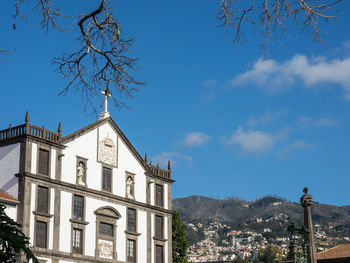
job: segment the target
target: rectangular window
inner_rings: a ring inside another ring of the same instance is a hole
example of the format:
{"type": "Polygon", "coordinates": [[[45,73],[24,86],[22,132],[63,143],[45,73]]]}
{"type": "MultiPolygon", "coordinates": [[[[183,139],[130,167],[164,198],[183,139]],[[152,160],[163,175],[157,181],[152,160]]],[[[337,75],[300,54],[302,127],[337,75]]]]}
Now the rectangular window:
{"type": "Polygon", "coordinates": [[[49,199],[49,188],[41,186],[38,186],[37,204],[37,210],[38,212],[49,213],[48,209],[49,199]]]}
{"type": "Polygon", "coordinates": [[[78,195],[74,195],[73,206],[73,218],[77,220],[81,220],[81,222],[84,218],[83,216],[84,206],[84,199],[83,197],[78,195]]]}
{"type": "Polygon", "coordinates": [[[48,175],[49,175],[49,152],[48,150],[40,149],[39,150],[38,172],[39,174],[48,175]]]}
{"type": "Polygon", "coordinates": [[[82,250],[83,232],[83,230],[79,229],[73,228],[73,234],[72,239],[73,237],[72,243],[72,247],[73,253],[82,254],[83,250],[82,250]]]}
{"type": "Polygon", "coordinates": [[[127,223],[128,227],[128,231],[132,232],[136,232],[136,210],[131,208],[128,208],[128,221],[127,223]]]}
{"type": "Polygon", "coordinates": [[[113,236],[113,225],[111,224],[100,222],[99,225],[99,234],[109,236],[113,236]]]}
{"type": "Polygon", "coordinates": [[[156,205],[159,206],[163,207],[163,185],[156,184],[156,205]]]}
{"type": "Polygon", "coordinates": [[[108,191],[111,192],[111,184],[112,174],[112,170],[111,168],[103,167],[103,175],[102,190],[108,191]]]}
{"type": "Polygon", "coordinates": [[[163,217],[161,216],[155,216],[156,225],[155,230],[155,236],[156,238],[160,238],[162,239],[164,238],[163,231],[164,226],[163,225],[163,217]]]}
{"type": "Polygon", "coordinates": [[[36,239],[36,247],[45,248],[47,248],[47,224],[46,222],[38,221],[37,220],[35,229],[36,231],[35,237],[36,239]]]}
{"type": "Polygon", "coordinates": [[[130,262],[136,262],[136,240],[134,240],[128,239],[127,242],[127,261],[130,262]]]}
{"type": "Polygon", "coordinates": [[[154,263],[163,263],[163,246],[157,245],[156,246],[156,262],[154,263]]]}

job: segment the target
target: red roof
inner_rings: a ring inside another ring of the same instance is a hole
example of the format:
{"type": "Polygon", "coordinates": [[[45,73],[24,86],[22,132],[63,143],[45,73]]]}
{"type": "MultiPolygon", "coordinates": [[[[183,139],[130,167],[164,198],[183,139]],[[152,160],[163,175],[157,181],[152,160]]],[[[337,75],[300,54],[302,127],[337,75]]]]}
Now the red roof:
{"type": "Polygon", "coordinates": [[[350,244],[343,244],[326,250],[322,252],[317,253],[317,259],[321,259],[336,258],[346,257],[350,257],[350,244]]]}
{"type": "Polygon", "coordinates": [[[16,204],[20,203],[17,199],[6,193],[0,191],[0,204],[1,202],[10,203],[16,203],[16,204]]]}

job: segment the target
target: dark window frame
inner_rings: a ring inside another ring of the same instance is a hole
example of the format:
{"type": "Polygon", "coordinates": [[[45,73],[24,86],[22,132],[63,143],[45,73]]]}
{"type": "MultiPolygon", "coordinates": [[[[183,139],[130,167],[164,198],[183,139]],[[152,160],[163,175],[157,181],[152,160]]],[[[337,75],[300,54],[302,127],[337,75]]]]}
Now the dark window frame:
{"type": "Polygon", "coordinates": [[[47,149],[39,147],[38,150],[37,159],[38,157],[37,164],[37,173],[42,175],[49,176],[50,176],[50,158],[51,154],[50,153],[50,149],[47,149]],[[47,158],[45,161],[44,156],[42,153],[43,153],[47,154],[46,158],[47,158]]]}
{"type": "Polygon", "coordinates": [[[130,232],[136,233],[137,231],[137,210],[133,208],[127,208],[127,231],[130,232]]]}
{"type": "Polygon", "coordinates": [[[159,215],[155,215],[155,238],[162,239],[164,239],[164,217],[159,215]]]}
{"type": "Polygon", "coordinates": [[[164,247],[165,246],[161,245],[156,244],[155,247],[155,263],[164,263],[164,247]],[[158,254],[160,251],[160,255],[158,254]]]}
{"type": "Polygon", "coordinates": [[[38,220],[36,220],[35,223],[35,246],[41,248],[47,249],[48,245],[48,223],[44,221],[38,220]]]}
{"type": "Polygon", "coordinates": [[[111,192],[112,192],[113,174],[113,168],[109,166],[103,165],[102,168],[101,175],[102,173],[101,187],[102,191],[111,192]],[[109,178],[109,180],[105,179],[105,171],[110,171],[109,178]],[[107,183],[108,181],[109,183],[109,187],[106,187],[107,183]]]}
{"type": "Polygon", "coordinates": [[[127,262],[136,262],[137,250],[137,241],[134,239],[129,239],[128,237],[127,241],[126,250],[127,248],[126,254],[127,262]],[[132,248],[132,256],[130,252],[132,248]],[[129,245],[132,244],[132,246],[129,245]]]}
{"type": "Polygon", "coordinates": [[[37,187],[36,207],[36,211],[42,213],[49,214],[50,208],[50,188],[45,186],[39,185],[37,187]],[[43,191],[47,191],[46,193],[43,191]],[[44,202],[45,200],[46,202],[46,203],[44,202]]]}
{"type": "Polygon", "coordinates": [[[72,253],[79,254],[83,254],[84,240],[84,230],[80,228],[77,228],[73,227],[72,232],[72,253]],[[79,241],[79,245],[81,246],[75,246],[77,242],[76,236],[77,237],[75,233],[80,233],[79,241]]]}
{"type": "Polygon", "coordinates": [[[85,219],[85,200],[84,196],[73,194],[73,205],[72,218],[75,220],[84,221],[85,219]],[[80,198],[81,205],[78,204],[80,198]]]}
{"type": "Polygon", "coordinates": [[[98,234],[103,236],[107,236],[113,238],[115,234],[114,231],[115,233],[115,228],[114,224],[108,223],[102,221],[98,223],[98,234]],[[109,229],[106,227],[110,227],[110,231],[106,231],[109,229]]]}
{"type": "Polygon", "coordinates": [[[155,205],[162,207],[164,207],[164,185],[162,184],[157,184],[156,182],[155,187],[155,205]],[[158,190],[160,189],[161,191],[158,190]]]}

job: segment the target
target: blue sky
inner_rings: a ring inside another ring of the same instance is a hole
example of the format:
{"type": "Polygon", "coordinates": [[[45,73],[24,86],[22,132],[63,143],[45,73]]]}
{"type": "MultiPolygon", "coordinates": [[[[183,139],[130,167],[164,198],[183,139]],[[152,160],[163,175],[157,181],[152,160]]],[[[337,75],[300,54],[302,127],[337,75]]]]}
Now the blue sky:
{"type": "MultiPolygon", "coordinates": [[[[313,42],[309,36],[292,31],[278,43],[269,45],[269,56],[264,56],[264,51],[259,48],[259,34],[251,30],[247,31],[249,41],[237,47],[231,43],[231,35],[223,28],[217,27],[219,23],[215,18],[219,1],[121,1],[114,8],[115,14],[123,27],[123,33],[136,38],[132,54],[139,59],[138,79],[147,81],[129,102],[130,110],[109,108],[112,116],[142,156],[147,151],[150,159],[165,167],[168,159],[172,160],[174,177],[173,198],[194,195],[203,195],[221,198],[236,196],[251,200],[270,194],[275,194],[297,202],[304,186],[308,186],[315,201],[340,205],[350,204],[349,190],[350,150],[350,34],[348,28],[350,24],[350,3],[344,0],[339,7],[341,20],[335,24],[325,24],[322,28],[326,46],[313,42]]],[[[48,129],[55,130],[61,120],[64,136],[95,121],[96,116],[86,116],[80,93],[73,90],[65,96],[56,96],[68,84],[55,70],[55,66],[51,64],[51,58],[78,47],[74,33],[46,32],[39,27],[35,15],[27,21],[17,21],[17,30],[12,30],[14,8],[8,1],[2,4],[0,20],[0,47],[14,50],[0,58],[1,102],[0,129],[5,129],[9,123],[16,125],[23,123],[25,111],[29,111],[32,125],[45,125],[48,129]]],[[[92,10],[99,1],[62,1],[61,9],[72,15],[79,13],[84,2],[83,13],[92,10]]],[[[96,103],[104,101],[102,96],[95,99],[96,103]]]]}

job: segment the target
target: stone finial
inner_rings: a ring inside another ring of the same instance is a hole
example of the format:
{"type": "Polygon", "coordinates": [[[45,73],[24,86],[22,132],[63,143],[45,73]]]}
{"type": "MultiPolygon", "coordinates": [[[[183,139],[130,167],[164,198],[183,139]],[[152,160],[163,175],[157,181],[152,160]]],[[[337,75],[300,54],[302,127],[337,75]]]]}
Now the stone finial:
{"type": "Polygon", "coordinates": [[[25,123],[28,123],[29,121],[29,115],[27,110],[26,112],[25,119],[25,123]]]}
{"type": "Polygon", "coordinates": [[[171,160],[169,160],[168,163],[168,170],[171,170],[171,160]]]}
{"type": "Polygon", "coordinates": [[[62,132],[61,122],[59,122],[58,131],[59,136],[62,132]]]}
{"type": "Polygon", "coordinates": [[[147,165],[148,161],[148,156],[146,152],[145,154],[145,162],[147,165]]]}
{"type": "Polygon", "coordinates": [[[104,96],[104,110],[105,111],[101,112],[100,116],[100,120],[103,119],[110,117],[110,115],[108,111],[108,97],[111,97],[111,94],[108,88],[106,88],[101,92],[104,96]]]}
{"type": "Polygon", "coordinates": [[[303,190],[304,194],[300,199],[300,203],[302,206],[303,207],[307,207],[312,205],[313,204],[313,200],[311,195],[308,194],[308,188],[306,187],[305,186],[303,190]]]}
{"type": "Polygon", "coordinates": [[[303,191],[305,194],[306,195],[308,191],[308,187],[304,187],[303,190],[303,191]]]}

